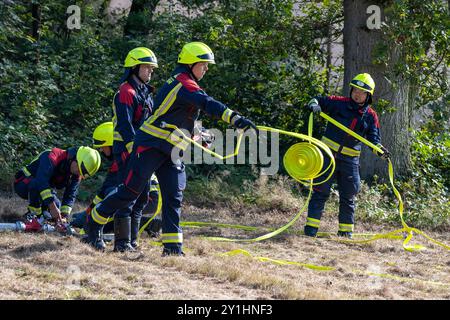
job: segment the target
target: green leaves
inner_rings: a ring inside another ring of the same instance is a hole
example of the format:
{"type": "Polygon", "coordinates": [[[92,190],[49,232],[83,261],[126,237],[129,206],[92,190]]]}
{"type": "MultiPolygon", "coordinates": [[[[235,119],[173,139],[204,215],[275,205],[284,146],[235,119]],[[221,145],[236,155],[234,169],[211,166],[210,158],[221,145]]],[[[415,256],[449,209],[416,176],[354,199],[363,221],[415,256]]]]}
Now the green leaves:
{"type": "MultiPolygon", "coordinates": [[[[180,0],[190,13],[200,12],[187,17],[182,11],[168,10],[158,13],[143,11],[111,26],[102,10],[85,1],[40,1],[42,17],[39,42],[29,36],[32,23],[29,1],[17,0],[4,2],[0,7],[0,142],[0,161],[4,170],[0,184],[9,185],[11,175],[15,169],[44,149],[55,146],[62,147],[91,143],[91,134],[96,125],[112,117],[111,103],[123,71],[122,65],[128,50],[138,46],[147,46],[156,53],[160,66],[153,75],[152,84],[158,88],[164,83],[175,66],[179,52],[185,43],[196,40],[205,42],[214,50],[217,64],[211,65],[208,74],[200,83],[207,93],[248,117],[258,124],[299,132],[306,132],[307,111],[302,107],[313,96],[324,94],[337,94],[341,88],[328,88],[324,39],[330,34],[334,42],[342,34],[342,1],[244,0],[180,0]],[[72,31],[66,29],[66,8],[77,3],[82,7],[81,29],[72,31]],[[127,23],[129,34],[123,33],[127,23]]],[[[374,52],[374,62],[385,67],[392,67],[392,72],[411,78],[421,89],[420,96],[421,102],[433,100],[448,91],[448,82],[442,70],[450,64],[449,40],[450,20],[443,1],[404,0],[387,7],[387,1],[382,2],[388,19],[382,23],[386,39],[374,52]],[[401,48],[401,57],[393,67],[389,58],[393,48],[401,48]]],[[[448,121],[449,111],[441,107],[436,109],[434,121],[423,131],[416,132],[413,147],[414,178],[416,182],[404,183],[408,199],[430,195],[422,200],[425,205],[448,198],[450,157],[450,137],[442,132],[443,122],[448,121]],[[433,197],[425,190],[435,190],[433,197]]],[[[229,183],[238,185],[246,178],[255,179],[250,169],[235,165],[232,176],[238,180],[229,183]]],[[[222,166],[192,166],[187,169],[198,176],[225,171],[222,166]]],[[[388,112],[395,109],[387,100],[378,100],[377,111],[388,112]]],[[[205,118],[204,125],[225,128],[226,124],[205,118]]],[[[318,121],[313,134],[319,136],[325,124],[318,121]]],[[[339,76],[343,73],[343,67],[331,66],[331,71],[339,76]]],[[[418,210],[423,208],[412,200],[408,205],[418,210]]],[[[379,195],[388,191],[381,189],[368,191],[379,195]]],[[[281,148],[287,148],[291,141],[284,139],[281,148]]],[[[156,5],[158,0],[138,1],[156,5]]],[[[376,205],[373,212],[381,212],[376,205]]]]}
{"type": "Polygon", "coordinates": [[[419,103],[424,104],[443,95],[448,91],[449,85],[444,66],[450,64],[450,21],[448,5],[445,1],[431,1],[425,2],[418,0],[393,1],[391,5],[385,9],[386,21],[383,25],[382,31],[385,36],[386,41],[377,48],[374,53],[375,62],[392,67],[389,71],[393,74],[387,77],[394,78],[400,74],[420,85],[419,103]],[[401,59],[397,62],[391,61],[389,48],[398,48],[401,54],[401,59]]]}
{"type": "Polygon", "coordinates": [[[92,10],[87,10],[85,16],[93,25],[85,24],[79,32],[71,34],[69,40],[64,36],[64,32],[59,32],[65,21],[61,19],[67,7],[64,3],[41,1],[42,17],[40,32],[42,38],[38,42],[28,36],[32,20],[26,1],[15,1],[14,3],[2,5],[0,11],[0,73],[1,77],[0,96],[0,135],[4,138],[0,142],[0,157],[7,170],[4,174],[5,178],[25,161],[46,148],[56,146],[65,148],[77,144],[90,143],[91,133],[96,124],[106,118],[110,118],[110,106],[114,88],[111,83],[116,80],[120,65],[111,54],[110,46],[114,38],[108,38],[111,29],[105,29],[102,37],[96,28],[101,24],[92,10]]]}

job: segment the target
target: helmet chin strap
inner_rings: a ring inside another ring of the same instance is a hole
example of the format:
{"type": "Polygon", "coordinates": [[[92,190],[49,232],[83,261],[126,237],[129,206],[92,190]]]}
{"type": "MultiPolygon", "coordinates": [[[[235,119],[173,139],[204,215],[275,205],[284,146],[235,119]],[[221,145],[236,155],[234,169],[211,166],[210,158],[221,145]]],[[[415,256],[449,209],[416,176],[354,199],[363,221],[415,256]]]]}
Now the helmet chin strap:
{"type": "Polygon", "coordinates": [[[137,66],[133,68],[132,73],[133,74],[143,83],[145,84],[149,81],[145,81],[139,76],[140,64],[138,65],[137,66]]]}
{"type": "Polygon", "coordinates": [[[199,81],[195,75],[194,76],[193,69],[194,67],[198,62],[195,63],[191,65],[193,66],[189,67],[189,68],[191,76],[193,77],[196,82],[197,82],[199,81]]]}
{"type": "Polygon", "coordinates": [[[111,154],[108,156],[104,155],[106,159],[111,161],[112,159],[113,161],[113,155],[111,151],[111,154]]]}

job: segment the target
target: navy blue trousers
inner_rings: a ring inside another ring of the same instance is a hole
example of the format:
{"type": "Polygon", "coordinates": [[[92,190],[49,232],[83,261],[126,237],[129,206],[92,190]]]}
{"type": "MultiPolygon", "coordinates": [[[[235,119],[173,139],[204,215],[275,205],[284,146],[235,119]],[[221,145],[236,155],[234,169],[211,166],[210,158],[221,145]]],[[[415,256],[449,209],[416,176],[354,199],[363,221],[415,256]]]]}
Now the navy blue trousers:
{"type": "MultiPolygon", "coordinates": [[[[137,199],[132,207],[128,207],[122,208],[116,211],[115,216],[121,218],[131,216],[139,220],[142,216],[142,211],[146,206],[148,202],[149,191],[150,187],[150,183],[147,184],[137,199]]],[[[128,171],[129,162],[130,156],[127,157],[127,153],[124,152],[120,154],[114,154],[114,161],[116,161],[118,165],[117,180],[117,186],[121,184],[125,181],[128,171]]]]}
{"type": "MultiPolygon", "coordinates": [[[[315,186],[313,194],[308,206],[308,212],[307,225],[318,228],[320,220],[324,210],[325,203],[328,199],[330,195],[330,190],[334,181],[337,181],[339,196],[339,231],[343,231],[352,232],[354,224],[355,200],[356,196],[360,189],[359,157],[350,157],[341,155],[335,158],[336,163],[336,167],[332,177],[325,183],[315,186]]],[[[314,182],[324,181],[330,171],[314,180],[314,182]]],[[[324,162],[325,169],[331,161],[327,157],[324,162]]]]}
{"type": "MultiPolygon", "coordinates": [[[[14,190],[21,198],[29,201],[29,205],[35,208],[41,208],[43,212],[48,210],[48,206],[44,206],[42,203],[38,202],[31,201],[31,199],[39,199],[40,197],[39,193],[36,188],[34,188],[33,179],[30,175],[30,177],[21,176],[17,177],[14,183],[14,190]],[[33,188],[29,189],[31,185],[33,188]]],[[[61,201],[57,196],[56,191],[52,188],[52,193],[54,200],[55,205],[59,208],[61,207],[61,201]]]]}
{"type": "MultiPolygon", "coordinates": [[[[143,219],[146,221],[153,216],[157,209],[158,203],[158,192],[154,191],[150,193],[148,205],[144,208],[142,220],[143,219]]],[[[86,210],[80,212],[72,214],[71,226],[78,228],[86,228],[87,214],[86,210]]],[[[112,219],[111,221],[106,224],[104,230],[107,233],[114,230],[114,223],[112,219]]],[[[142,226],[145,222],[140,222],[142,226]]]]}
{"type": "Polygon", "coordinates": [[[136,201],[147,187],[149,183],[151,175],[155,173],[159,181],[162,199],[162,241],[165,248],[169,251],[175,253],[181,253],[183,240],[182,235],[182,230],[180,226],[181,205],[183,197],[182,193],[186,185],[186,176],[184,166],[181,162],[173,163],[170,156],[155,148],[143,147],[135,147],[129,161],[128,170],[124,183],[120,185],[93,209],[91,215],[95,222],[102,224],[106,223],[108,217],[113,216],[117,209],[126,210],[131,210],[136,201]]]}

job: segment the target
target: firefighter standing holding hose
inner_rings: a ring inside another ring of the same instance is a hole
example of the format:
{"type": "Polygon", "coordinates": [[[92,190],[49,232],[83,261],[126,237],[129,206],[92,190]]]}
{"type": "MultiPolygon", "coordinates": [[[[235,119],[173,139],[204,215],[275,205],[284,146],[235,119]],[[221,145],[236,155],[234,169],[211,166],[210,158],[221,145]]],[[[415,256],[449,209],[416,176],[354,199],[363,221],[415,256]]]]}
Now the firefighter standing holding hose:
{"type": "MultiPolygon", "coordinates": [[[[155,110],[151,117],[141,126],[136,135],[128,169],[124,183],[120,185],[116,191],[110,194],[93,209],[88,223],[90,229],[100,231],[109,218],[119,208],[130,210],[136,200],[145,189],[146,184],[151,175],[155,172],[160,184],[162,199],[162,229],[163,255],[183,255],[182,247],[183,239],[180,224],[181,205],[183,197],[183,191],[186,185],[186,176],[184,166],[181,159],[172,157],[188,147],[189,143],[175,133],[174,127],[192,132],[200,111],[205,112],[209,117],[221,119],[239,129],[257,128],[251,121],[241,116],[220,102],[207,95],[198,84],[208,70],[208,63],[215,63],[213,52],[206,44],[199,42],[190,42],[183,47],[178,58],[178,65],[171,76],[159,90],[155,100],[155,110]]],[[[90,243],[95,243],[98,239],[92,238],[90,243]]],[[[91,234],[95,236],[97,232],[91,234]]]]}
{"type": "MultiPolygon", "coordinates": [[[[309,203],[307,221],[304,229],[305,235],[315,237],[318,231],[321,217],[324,209],[325,203],[329,197],[333,179],[337,180],[339,195],[339,227],[338,236],[352,238],[354,227],[355,198],[360,189],[359,159],[361,151],[361,142],[329,122],[322,140],[333,152],[336,163],[336,168],[332,178],[322,184],[315,186],[312,197],[309,203]]],[[[350,92],[349,97],[333,96],[312,98],[306,108],[315,113],[324,112],[345,126],[362,136],[366,137],[369,141],[383,150],[383,154],[376,154],[385,159],[389,158],[390,154],[386,148],[381,145],[380,128],[377,114],[370,106],[376,83],[368,73],[362,73],[354,77],[350,84],[350,92]]],[[[329,175],[324,174],[314,180],[315,183],[322,181],[329,175]]],[[[324,167],[328,167],[329,159],[324,162],[324,167]]]]}

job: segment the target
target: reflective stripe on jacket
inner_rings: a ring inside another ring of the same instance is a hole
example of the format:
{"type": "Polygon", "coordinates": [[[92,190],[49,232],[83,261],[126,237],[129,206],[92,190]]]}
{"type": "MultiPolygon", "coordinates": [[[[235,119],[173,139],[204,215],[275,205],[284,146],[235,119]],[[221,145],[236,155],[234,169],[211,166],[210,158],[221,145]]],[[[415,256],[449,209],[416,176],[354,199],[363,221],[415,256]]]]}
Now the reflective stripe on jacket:
{"type": "MultiPolygon", "coordinates": [[[[381,144],[380,129],[377,113],[368,105],[361,107],[350,98],[337,96],[331,96],[327,97],[316,97],[321,107],[322,111],[353,131],[362,136],[367,138],[370,142],[376,145],[381,144]]],[[[333,150],[341,154],[354,157],[360,155],[362,143],[358,140],[332,124],[328,123],[323,139],[326,144],[333,150]]]]}

